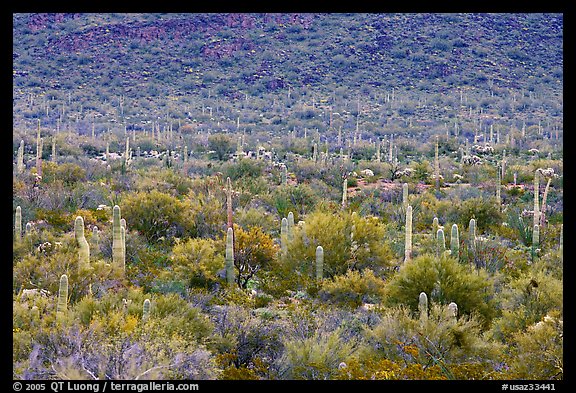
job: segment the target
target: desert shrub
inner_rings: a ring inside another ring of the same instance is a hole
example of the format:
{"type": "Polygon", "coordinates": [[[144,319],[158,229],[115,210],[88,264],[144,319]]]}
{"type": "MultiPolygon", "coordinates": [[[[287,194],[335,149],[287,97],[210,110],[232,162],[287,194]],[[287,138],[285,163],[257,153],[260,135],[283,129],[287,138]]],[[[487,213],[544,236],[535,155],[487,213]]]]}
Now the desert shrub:
{"type": "Polygon", "coordinates": [[[224,266],[223,250],[221,250],[221,242],[212,239],[190,238],[185,241],[177,241],[172,250],[171,263],[169,267],[161,272],[161,279],[168,281],[175,281],[183,283],[185,287],[192,287],[196,286],[205,287],[210,287],[219,281],[218,273],[224,266]]]}
{"type": "Polygon", "coordinates": [[[484,327],[488,326],[490,322],[496,315],[493,294],[492,281],[484,270],[473,272],[450,256],[445,256],[437,258],[430,254],[423,254],[402,265],[398,273],[390,278],[385,287],[385,298],[390,305],[405,304],[413,310],[417,310],[419,293],[425,292],[431,301],[445,305],[454,301],[458,306],[461,315],[469,315],[476,312],[483,320],[484,327]]]}
{"type": "Polygon", "coordinates": [[[354,343],[350,341],[342,340],[340,336],[340,332],[338,328],[332,332],[317,332],[313,335],[303,340],[297,339],[291,339],[283,340],[283,345],[284,349],[282,355],[278,360],[278,365],[280,378],[284,379],[305,380],[322,380],[333,379],[337,373],[340,363],[349,361],[355,352],[354,343]]]}
{"type": "Polygon", "coordinates": [[[345,275],[338,275],[329,280],[325,280],[321,284],[318,296],[321,300],[334,304],[346,306],[358,307],[363,303],[378,303],[382,299],[383,293],[382,287],[385,281],[375,276],[373,272],[369,269],[365,269],[360,272],[353,270],[347,271],[345,275]]]}
{"type": "Polygon", "coordinates": [[[163,238],[167,238],[177,236],[182,236],[191,226],[187,207],[185,203],[179,199],[171,195],[156,190],[152,190],[148,192],[134,192],[126,194],[121,203],[121,214],[126,220],[129,227],[140,232],[149,242],[156,242],[163,238]]]}
{"type": "Polygon", "coordinates": [[[457,379],[458,373],[456,368],[464,364],[476,365],[476,373],[485,379],[493,370],[493,364],[499,360],[500,346],[485,339],[482,334],[482,320],[474,315],[453,317],[449,315],[448,306],[432,302],[424,315],[410,311],[407,307],[399,306],[384,310],[379,323],[372,328],[366,330],[367,349],[360,352],[358,357],[360,364],[365,367],[370,365],[370,361],[380,362],[385,359],[403,367],[399,369],[392,364],[384,363],[380,367],[385,366],[380,375],[386,379],[416,378],[435,379],[457,379]],[[424,373],[422,368],[426,369],[433,366],[437,367],[424,373]]]}
{"type": "Polygon", "coordinates": [[[561,314],[563,309],[563,294],[562,279],[557,278],[543,270],[539,270],[532,268],[525,271],[510,280],[498,295],[501,312],[501,316],[494,320],[490,333],[498,339],[505,341],[517,332],[525,331],[528,327],[540,321],[548,314],[561,314]]]}
{"type": "Polygon", "coordinates": [[[514,344],[510,354],[508,377],[510,379],[557,380],[562,380],[564,376],[563,371],[564,366],[563,359],[563,319],[554,314],[544,316],[542,320],[531,325],[526,330],[517,332],[513,336],[513,340],[514,344]]]}

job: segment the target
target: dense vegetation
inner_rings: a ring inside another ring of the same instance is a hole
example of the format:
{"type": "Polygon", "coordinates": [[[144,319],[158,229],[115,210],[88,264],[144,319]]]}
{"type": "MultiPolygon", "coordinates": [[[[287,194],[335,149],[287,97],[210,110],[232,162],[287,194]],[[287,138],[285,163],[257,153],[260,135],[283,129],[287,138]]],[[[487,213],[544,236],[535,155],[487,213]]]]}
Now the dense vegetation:
{"type": "Polygon", "coordinates": [[[562,14],[15,14],[13,50],[13,375],[15,379],[395,379],[496,379],[563,380],[563,95],[562,14]]]}

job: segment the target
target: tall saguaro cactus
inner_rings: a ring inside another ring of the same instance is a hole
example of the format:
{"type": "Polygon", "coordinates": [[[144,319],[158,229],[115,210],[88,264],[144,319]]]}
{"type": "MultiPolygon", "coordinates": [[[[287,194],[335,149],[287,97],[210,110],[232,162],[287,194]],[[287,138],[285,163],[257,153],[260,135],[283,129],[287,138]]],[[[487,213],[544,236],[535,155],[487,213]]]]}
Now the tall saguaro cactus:
{"type": "Polygon", "coordinates": [[[17,173],[21,174],[24,170],[24,164],[23,160],[24,150],[24,142],[25,141],[21,140],[20,145],[18,149],[17,158],[17,173]]]}
{"type": "Polygon", "coordinates": [[[534,206],[533,211],[534,213],[533,220],[534,218],[533,225],[539,225],[540,220],[539,219],[540,208],[539,207],[539,181],[540,173],[538,169],[535,171],[534,180],[534,206]]]}
{"type": "Polygon", "coordinates": [[[112,247],[113,259],[113,264],[123,275],[125,271],[125,262],[124,247],[122,235],[121,216],[121,211],[119,206],[115,205],[113,208],[113,243],[112,247]]]}
{"type": "Polygon", "coordinates": [[[540,220],[539,224],[541,228],[544,228],[546,222],[547,204],[547,197],[552,179],[548,178],[543,195],[542,202],[541,210],[539,220],[540,220]]]}
{"type": "Polygon", "coordinates": [[[233,228],[233,218],[232,197],[233,192],[232,188],[231,181],[230,177],[227,177],[227,186],[225,192],[226,190],[227,202],[227,228],[233,228]]]}
{"type": "Polygon", "coordinates": [[[440,180],[439,159],[439,151],[438,140],[438,136],[436,136],[435,151],[434,171],[435,183],[436,190],[439,190],[440,186],[440,180]]]}
{"type": "Polygon", "coordinates": [[[89,269],[90,265],[90,248],[84,234],[84,222],[83,217],[77,216],[75,220],[75,226],[74,224],[75,233],[75,237],[79,247],[79,264],[78,266],[80,271],[89,269]]]}
{"type": "Polygon", "coordinates": [[[14,236],[14,240],[18,242],[19,241],[21,240],[22,236],[22,213],[21,208],[22,207],[18,206],[16,207],[15,216],[14,236]]]}
{"type": "Polygon", "coordinates": [[[473,260],[475,260],[476,254],[476,219],[472,218],[469,223],[469,249],[472,254],[473,258],[473,260]]]}
{"type": "Polygon", "coordinates": [[[63,315],[67,311],[68,293],[68,275],[64,274],[60,276],[58,296],[57,307],[57,315],[63,315]]]}
{"type": "Polygon", "coordinates": [[[437,240],[437,248],[436,246],[437,252],[437,257],[441,257],[446,249],[445,242],[445,237],[444,232],[442,228],[437,229],[437,236],[436,234],[437,240]]]}
{"type": "Polygon", "coordinates": [[[316,279],[318,280],[322,280],[323,278],[324,253],[323,247],[321,246],[317,246],[316,251],[316,265],[315,263],[316,271],[316,279]]]}
{"type": "Polygon", "coordinates": [[[496,202],[498,210],[499,212],[501,209],[501,182],[502,182],[500,166],[497,169],[497,173],[496,192],[496,202]]]}
{"type": "Polygon", "coordinates": [[[286,257],[287,253],[288,233],[288,222],[287,218],[283,217],[281,221],[280,241],[281,245],[281,253],[282,257],[286,257]]]}
{"type": "Polygon", "coordinates": [[[409,262],[412,258],[412,206],[409,205],[406,210],[406,214],[405,235],[405,255],[404,262],[409,262]]]}
{"type": "Polygon", "coordinates": [[[43,142],[43,138],[38,138],[37,148],[36,165],[37,174],[42,177],[42,156],[43,142]]]}
{"type": "Polygon", "coordinates": [[[451,240],[450,242],[451,254],[454,258],[458,259],[459,257],[459,232],[457,224],[453,224],[451,230],[451,240]]]}
{"type": "Polygon", "coordinates": [[[287,216],[288,228],[287,235],[288,233],[288,243],[291,243],[294,239],[294,228],[295,224],[294,219],[294,215],[292,211],[290,211],[287,216]]]}
{"type": "Polygon", "coordinates": [[[540,226],[537,224],[533,226],[532,243],[532,262],[535,262],[538,256],[540,244],[540,226]]]}
{"type": "Polygon", "coordinates": [[[408,185],[407,183],[403,183],[402,186],[402,201],[404,208],[407,208],[408,204],[408,185]]]}
{"type": "Polygon", "coordinates": [[[342,198],[342,208],[346,208],[347,206],[347,198],[348,180],[346,176],[343,181],[342,198]]]}
{"type": "Polygon", "coordinates": [[[231,286],[234,284],[235,277],[234,276],[234,258],[233,235],[233,230],[230,226],[227,230],[226,243],[225,263],[226,277],[228,285],[231,286]]]}

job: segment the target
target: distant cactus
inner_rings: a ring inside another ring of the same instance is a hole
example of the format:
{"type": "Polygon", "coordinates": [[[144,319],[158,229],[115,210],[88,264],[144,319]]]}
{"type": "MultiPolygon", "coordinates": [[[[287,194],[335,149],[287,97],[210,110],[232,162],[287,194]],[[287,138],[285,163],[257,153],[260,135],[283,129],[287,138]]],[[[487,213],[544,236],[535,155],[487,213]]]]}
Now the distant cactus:
{"type": "Polygon", "coordinates": [[[67,311],[68,293],[68,278],[66,274],[62,274],[60,278],[58,295],[57,310],[57,315],[63,315],[67,311]]]}
{"type": "Polygon", "coordinates": [[[318,143],[314,143],[313,148],[313,153],[312,160],[315,162],[317,162],[318,156],[317,149],[318,151],[317,144],[318,143]]]}
{"type": "Polygon", "coordinates": [[[233,229],[229,227],[227,230],[226,243],[225,265],[226,271],[226,277],[228,285],[231,286],[234,284],[234,262],[233,233],[233,229]]]}
{"type": "Polygon", "coordinates": [[[32,232],[33,228],[31,223],[29,222],[27,222],[25,228],[25,234],[26,236],[30,236],[32,232]]]}
{"type": "Polygon", "coordinates": [[[83,217],[77,216],[75,220],[74,231],[75,229],[75,237],[79,247],[79,264],[78,266],[80,271],[87,270],[90,266],[90,248],[84,234],[84,222],[83,217]]]}
{"type": "Polygon", "coordinates": [[[458,259],[459,257],[459,232],[457,224],[453,224],[451,230],[451,240],[450,242],[451,254],[454,258],[458,259]]]}
{"type": "Polygon", "coordinates": [[[420,320],[424,322],[425,321],[427,320],[428,316],[428,298],[426,293],[425,292],[421,292],[419,296],[419,302],[418,307],[420,315],[420,320]]]}
{"type": "Polygon", "coordinates": [[[406,210],[406,214],[405,235],[405,255],[404,262],[408,262],[412,257],[412,206],[409,205],[406,210]]]}
{"type": "Polygon", "coordinates": [[[143,312],[142,321],[145,322],[149,319],[150,315],[151,304],[150,299],[146,298],[143,303],[143,312]]]}
{"type": "Polygon", "coordinates": [[[14,240],[18,242],[19,241],[21,240],[22,236],[22,215],[21,208],[22,207],[18,206],[16,208],[15,217],[14,236],[14,240]]]}
{"type": "Polygon", "coordinates": [[[433,220],[432,225],[433,235],[436,235],[439,227],[439,221],[437,217],[434,217],[433,220]]]}
{"type": "Polygon", "coordinates": [[[323,275],[324,255],[324,251],[322,246],[317,246],[316,251],[316,278],[317,280],[321,280],[323,279],[323,275]]]}
{"type": "Polygon", "coordinates": [[[117,204],[113,208],[113,243],[112,247],[113,259],[113,265],[123,274],[125,271],[125,265],[124,246],[122,237],[121,216],[120,218],[121,213],[120,208],[117,204]]]}
{"type": "Polygon", "coordinates": [[[23,159],[24,151],[24,142],[25,141],[21,140],[20,145],[18,149],[17,158],[17,173],[19,173],[19,174],[23,172],[25,168],[23,159]]]}

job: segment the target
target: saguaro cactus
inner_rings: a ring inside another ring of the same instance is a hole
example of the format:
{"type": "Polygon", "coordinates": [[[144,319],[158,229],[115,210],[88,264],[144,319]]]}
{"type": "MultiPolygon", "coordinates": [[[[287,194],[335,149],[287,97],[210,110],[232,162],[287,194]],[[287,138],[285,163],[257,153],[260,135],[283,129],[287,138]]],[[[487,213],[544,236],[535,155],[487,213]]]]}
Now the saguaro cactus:
{"type": "Polygon", "coordinates": [[[233,232],[232,228],[227,228],[226,245],[225,262],[226,276],[227,282],[230,287],[234,284],[234,261],[233,232]]]}
{"type": "Polygon", "coordinates": [[[436,190],[439,190],[440,186],[440,180],[439,159],[439,151],[438,140],[438,136],[436,136],[435,151],[434,171],[435,183],[436,190]]]}
{"type": "Polygon", "coordinates": [[[459,257],[459,232],[457,224],[453,224],[451,230],[451,240],[450,242],[451,254],[454,258],[458,259],[459,257]]]}
{"type": "Polygon", "coordinates": [[[99,229],[97,226],[93,226],[91,240],[92,245],[92,249],[93,249],[95,254],[99,254],[99,229]]]}
{"type": "Polygon", "coordinates": [[[560,253],[563,253],[563,224],[561,224],[560,229],[559,245],[559,249],[560,253]]]}
{"type": "Polygon", "coordinates": [[[149,319],[150,315],[151,303],[150,299],[146,298],[143,303],[143,312],[142,321],[145,322],[149,319]]]}
{"type": "Polygon", "coordinates": [[[418,307],[420,315],[420,320],[423,322],[427,320],[428,316],[428,298],[426,293],[425,292],[421,292],[419,296],[419,302],[418,307]]]}
{"type": "Polygon", "coordinates": [[[230,177],[227,177],[227,186],[225,192],[226,190],[227,200],[227,227],[229,228],[233,228],[233,217],[232,200],[232,196],[233,192],[230,177]]]}
{"type": "Polygon", "coordinates": [[[539,251],[540,243],[540,228],[538,224],[537,224],[533,226],[532,243],[532,260],[533,262],[537,259],[539,251]]]}
{"type": "Polygon", "coordinates": [[[42,177],[42,156],[43,142],[43,138],[38,138],[37,149],[36,166],[37,174],[42,177]]]}
{"type": "Polygon", "coordinates": [[[473,258],[473,260],[475,260],[476,252],[476,219],[472,218],[469,223],[469,249],[472,254],[473,258]]]}
{"type": "Polygon", "coordinates": [[[75,226],[74,224],[75,233],[75,237],[79,247],[79,264],[78,266],[80,271],[87,270],[90,266],[90,248],[84,234],[84,222],[83,217],[77,216],[75,220],[75,226]]]}
{"type": "Polygon", "coordinates": [[[125,271],[125,267],[124,246],[122,237],[121,214],[120,208],[117,204],[113,208],[113,243],[112,247],[113,259],[113,265],[123,274],[125,271]]]}
{"type": "Polygon", "coordinates": [[[68,293],[68,278],[66,274],[60,276],[58,296],[57,309],[57,315],[63,315],[67,311],[68,293]]]}
{"type": "Polygon", "coordinates": [[[16,207],[15,216],[14,236],[14,240],[18,242],[19,241],[21,240],[22,234],[22,215],[21,208],[22,207],[18,206],[16,207]]]}
{"type": "Polygon", "coordinates": [[[348,181],[347,177],[343,180],[342,199],[342,207],[345,208],[346,208],[347,204],[347,197],[348,181]]]}
{"type": "Polygon", "coordinates": [[[287,216],[288,228],[287,235],[288,233],[288,243],[291,243],[294,239],[294,228],[295,224],[294,220],[294,216],[293,212],[290,211],[287,216]]]}
{"type": "Polygon", "coordinates": [[[24,170],[24,164],[23,160],[24,150],[24,142],[25,141],[21,140],[20,145],[18,149],[17,158],[17,173],[22,173],[24,170]]]}
{"type": "Polygon", "coordinates": [[[281,242],[281,253],[282,257],[286,257],[287,253],[288,231],[288,222],[287,218],[283,217],[281,221],[280,244],[281,242]]]}
{"type": "Polygon", "coordinates": [[[539,207],[539,179],[540,173],[537,169],[535,172],[534,179],[534,206],[533,211],[534,213],[533,220],[534,218],[533,225],[539,225],[540,220],[539,219],[540,208],[539,207]]]}
{"type": "Polygon", "coordinates": [[[407,183],[403,183],[402,186],[402,196],[403,204],[404,208],[407,208],[408,204],[408,185],[407,183]]]}
{"type": "Polygon", "coordinates": [[[317,280],[321,280],[323,279],[323,275],[324,255],[324,251],[322,246],[317,246],[316,251],[316,278],[317,280]]]}
{"type": "Polygon", "coordinates": [[[412,257],[412,206],[409,205],[406,210],[406,214],[405,235],[405,255],[404,262],[408,262],[412,257]]]}
{"type": "Polygon", "coordinates": [[[54,135],[52,138],[52,149],[51,160],[54,164],[56,161],[56,141],[54,135]]]}
{"type": "Polygon", "coordinates": [[[281,184],[283,185],[287,185],[287,177],[288,179],[287,170],[287,166],[284,164],[282,164],[281,169],[281,184]]]}
{"type": "Polygon", "coordinates": [[[458,307],[456,303],[455,302],[451,302],[448,306],[448,317],[453,319],[456,320],[458,316],[458,307]]]}
{"type": "Polygon", "coordinates": [[[437,248],[436,246],[437,252],[437,257],[441,257],[446,249],[445,244],[445,237],[444,232],[442,228],[437,229],[437,248]]]}
{"type": "Polygon", "coordinates": [[[437,217],[435,217],[433,218],[432,227],[433,231],[433,235],[436,235],[439,227],[439,221],[437,217]]]}
{"type": "Polygon", "coordinates": [[[546,186],[543,194],[541,210],[540,215],[540,220],[539,224],[541,228],[544,228],[546,222],[547,204],[547,197],[552,179],[548,178],[546,186]]]}

